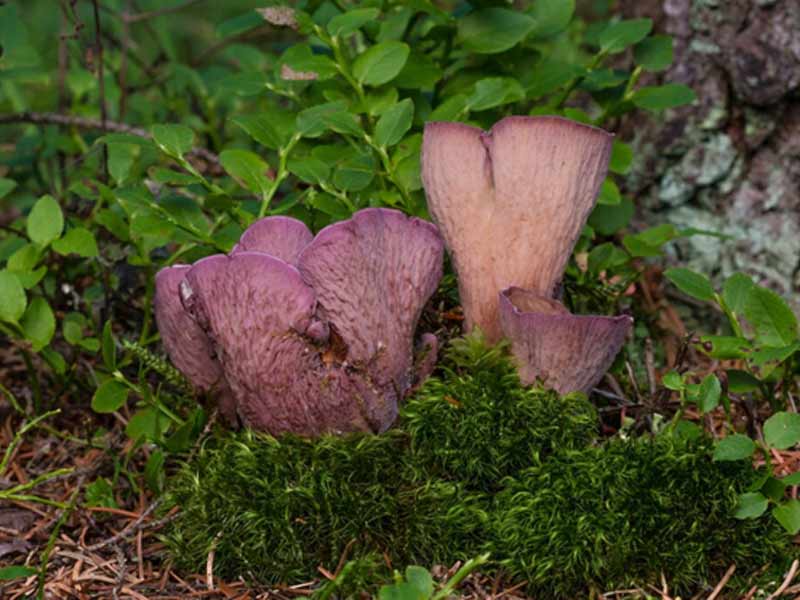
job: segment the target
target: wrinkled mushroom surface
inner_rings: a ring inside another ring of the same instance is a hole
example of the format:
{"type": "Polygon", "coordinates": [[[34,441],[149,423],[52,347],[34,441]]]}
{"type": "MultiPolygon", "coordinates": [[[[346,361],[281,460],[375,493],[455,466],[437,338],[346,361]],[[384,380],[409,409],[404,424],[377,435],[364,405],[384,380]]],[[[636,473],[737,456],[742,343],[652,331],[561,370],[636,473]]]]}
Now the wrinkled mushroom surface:
{"type": "Polygon", "coordinates": [[[578,391],[588,394],[608,369],[622,346],[633,322],[630,316],[609,317],[590,315],[573,315],[557,301],[539,296],[536,292],[510,287],[499,295],[501,324],[505,336],[511,340],[512,348],[522,383],[533,384],[538,380],[562,394],[578,391]]]}
{"type": "Polygon", "coordinates": [[[159,277],[164,281],[156,290],[156,314],[166,349],[178,368],[201,390],[185,367],[216,366],[240,418],[246,425],[273,433],[293,432],[304,435],[361,430],[379,432],[388,428],[397,416],[398,403],[420,377],[413,372],[413,335],[422,308],[441,278],[443,245],[435,226],[388,209],[365,209],[351,219],[326,228],[313,240],[305,225],[293,219],[269,216],[250,227],[231,254],[212,256],[159,277]],[[200,364],[203,356],[210,357],[207,365],[200,364]],[[189,339],[183,331],[197,335],[189,339]]]}
{"type": "Polygon", "coordinates": [[[425,125],[422,153],[422,175],[430,211],[444,238],[459,278],[459,287],[467,331],[478,325],[490,341],[498,341],[502,335],[499,318],[498,293],[512,285],[550,297],[565,268],[573,247],[591,211],[605,175],[610,155],[612,136],[602,130],[557,117],[509,117],[497,122],[489,133],[461,123],[431,122],[425,125]]]}

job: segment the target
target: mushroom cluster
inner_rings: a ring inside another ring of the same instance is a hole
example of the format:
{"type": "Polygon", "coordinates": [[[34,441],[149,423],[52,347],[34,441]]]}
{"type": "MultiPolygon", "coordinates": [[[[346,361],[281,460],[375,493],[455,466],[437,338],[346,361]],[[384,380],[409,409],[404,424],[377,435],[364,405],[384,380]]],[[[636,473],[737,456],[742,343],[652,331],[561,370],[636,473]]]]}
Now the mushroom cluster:
{"type": "Polygon", "coordinates": [[[425,125],[422,154],[422,176],[431,215],[440,228],[457,273],[467,331],[478,326],[492,343],[504,337],[510,339],[522,382],[528,385],[538,380],[561,393],[591,390],[612,363],[633,323],[629,316],[612,317],[573,315],[554,297],[576,242],[590,214],[606,174],[613,137],[605,131],[557,117],[509,117],[497,122],[489,133],[461,123],[430,122],[425,125]]]}
{"type": "Polygon", "coordinates": [[[554,297],[570,255],[593,206],[606,173],[612,137],[604,131],[556,117],[509,117],[498,122],[489,133],[461,123],[431,122],[425,126],[422,155],[422,176],[434,225],[389,209],[368,208],[322,230],[315,238],[301,221],[286,217],[269,217],[253,223],[230,253],[163,269],[156,276],[155,314],[164,345],[173,363],[199,391],[216,393],[223,414],[250,427],[275,434],[290,432],[306,435],[360,430],[382,432],[395,421],[400,401],[433,370],[438,342],[432,333],[421,336],[415,359],[414,334],[422,310],[441,278],[445,244],[456,268],[467,331],[478,326],[491,343],[508,337],[524,384],[540,381],[559,392],[590,391],[614,360],[632,324],[631,318],[573,315],[554,297]]]}
{"type": "Polygon", "coordinates": [[[156,275],[155,314],[163,342],[173,363],[199,391],[216,393],[224,415],[239,419],[247,426],[275,434],[290,432],[305,435],[362,430],[381,433],[396,419],[399,401],[434,368],[438,343],[429,333],[421,338],[415,362],[413,351],[415,329],[424,305],[435,290],[442,275],[443,243],[434,224],[388,209],[369,208],[355,213],[351,219],[328,226],[315,237],[301,221],[285,217],[267,217],[252,224],[229,255],[213,255],[190,265],[175,265],[162,270],[156,275]]]}

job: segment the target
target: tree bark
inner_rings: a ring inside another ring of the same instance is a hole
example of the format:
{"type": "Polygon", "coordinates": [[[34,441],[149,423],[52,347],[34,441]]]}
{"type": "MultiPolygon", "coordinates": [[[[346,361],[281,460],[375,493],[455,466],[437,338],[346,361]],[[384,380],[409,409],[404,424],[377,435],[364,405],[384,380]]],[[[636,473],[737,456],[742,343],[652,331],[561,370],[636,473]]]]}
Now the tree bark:
{"type": "Polygon", "coordinates": [[[694,104],[656,116],[638,113],[621,124],[621,138],[634,144],[636,160],[626,183],[637,199],[641,215],[649,226],[669,221],[677,226],[715,231],[732,237],[728,239],[697,235],[676,245],[672,252],[691,267],[721,279],[737,270],[744,271],[800,306],[800,91],[800,0],[622,0],[626,17],[654,17],[656,31],[674,37],[675,61],[662,79],[688,84],[699,96],[694,104]]]}

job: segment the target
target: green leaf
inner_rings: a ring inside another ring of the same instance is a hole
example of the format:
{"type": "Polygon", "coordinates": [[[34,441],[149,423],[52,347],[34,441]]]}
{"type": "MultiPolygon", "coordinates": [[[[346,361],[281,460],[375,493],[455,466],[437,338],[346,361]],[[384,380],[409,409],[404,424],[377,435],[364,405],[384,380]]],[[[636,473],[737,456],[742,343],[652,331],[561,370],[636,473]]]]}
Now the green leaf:
{"type": "Polygon", "coordinates": [[[255,154],[247,150],[235,149],[222,151],[219,157],[221,164],[227,173],[242,186],[251,191],[262,196],[268,193],[272,184],[268,176],[269,165],[255,154]]]}
{"type": "Polygon", "coordinates": [[[756,448],[755,444],[751,438],[745,435],[739,434],[734,434],[726,437],[719,441],[716,446],[714,451],[713,458],[716,461],[733,461],[740,460],[751,457],[756,448]]]}
{"type": "Polygon", "coordinates": [[[502,8],[493,7],[472,12],[458,21],[457,40],[464,49],[479,54],[489,54],[502,52],[513,47],[535,30],[537,23],[534,18],[526,14],[502,8]]]}
{"type": "Polygon", "coordinates": [[[363,8],[346,11],[348,12],[333,17],[328,23],[327,26],[328,33],[332,36],[346,36],[356,32],[360,28],[364,25],[372,21],[376,20],[380,13],[380,10],[375,8],[363,8]]]}
{"type": "Polygon", "coordinates": [[[751,278],[747,275],[738,271],[732,275],[724,282],[722,296],[727,308],[739,315],[743,314],[744,308],[751,290],[755,285],[751,278]]]}
{"type": "Polygon", "coordinates": [[[64,225],[63,214],[60,206],[56,200],[49,195],[45,195],[38,199],[31,211],[28,217],[26,227],[28,235],[31,240],[43,247],[46,246],[61,235],[64,225]]]}
{"type": "Polygon", "coordinates": [[[678,231],[672,224],[665,224],[650,228],[637,234],[626,235],[623,239],[623,245],[633,257],[652,257],[661,255],[661,246],[667,242],[681,235],[678,231]]]}
{"type": "Polygon", "coordinates": [[[0,568],[0,581],[10,581],[10,580],[26,578],[37,574],[38,570],[31,567],[23,566],[12,566],[14,565],[0,568]]]}
{"type": "Polygon", "coordinates": [[[599,68],[589,72],[580,84],[580,88],[591,92],[595,92],[617,87],[627,81],[629,77],[629,73],[625,71],[621,70],[606,68],[599,68]]]}
{"type": "Polygon", "coordinates": [[[94,234],[90,230],[80,227],[70,229],[62,238],[53,242],[52,248],[61,255],[76,254],[82,257],[95,257],[99,255],[98,249],[94,234]]]}
{"type": "Polygon", "coordinates": [[[667,68],[672,64],[673,58],[673,41],[671,36],[665,35],[656,35],[643,40],[634,47],[634,59],[637,65],[639,65],[645,70],[653,72],[661,71],[667,68]]]}
{"type": "Polygon", "coordinates": [[[22,317],[25,312],[27,301],[25,291],[17,275],[6,270],[0,270],[0,320],[15,323],[22,317]]]}
{"type": "Polygon", "coordinates": [[[685,268],[671,268],[664,273],[665,277],[671,281],[677,288],[690,297],[705,301],[713,301],[715,296],[715,292],[709,279],[704,275],[695,272],[685,268]]]}
{"type": "Polygon", "coordinates": [[[374,141],[381,147],[391,146],[399,142],[411,127],[414,114],[414,105],[412,100],[407,98],[391,107],[384,112],[376,124],[375,130],[374,141]]]}
{"type": "Polygon", "coordinates": [[[488,77],[480,80],[476,82],[474,90],[467,100],[467,109],[474,111],[479,111],[486,110],[521,100],[525,97],[525,92],[521,84],[515,79],[508,77],[488,77]]]}
{"type": "Polygon", "coordinates": [[[784,528],[790,535],[794,535],[800,532],[800,502],[796,499],[791,499],[773,508],[772,512],[773,516],[784,528]]]}
{"type": "Polygon", "coordinates": [[[706,413],[712,411],[718,406],[721,394],[721,385],[718,379],[715,375],[711,374],[704,378],[700,385],[696,401],[701,412],[706,413]]]}
{"type": "Polygon", "coordinates": [[[34,269],[42,256],[42,250],[37,244],[29,243],[22,246],[18,249],[8,258],[7,267],[10,271],[17,272],[18,275],[22,273],[28,272],[34,269]]]}
{"type": "Polygon", "coordinates": [[[781,481],[784,485],[789,486],[795,486],[800,485],[800,471],[799,471],[792,474],[782,478],[781,481]]]}
{"type": "Polygon", "coordinates": [[[15,181],[7,178],[0,177],[0,199],[1,199],[10,193],[14,189],[16,188],[17,184],[15,181]]]}
{"type": "Polygon", "coordinates": [[[113,334],[112,322],[109,318],[105,324],[102,333],[102,356],[105,367],[110,371],[114,371],[117,365],[116,352],[116,346],[113,334]]]}
{"type": "Polygon", "coordinates": [[[737,359],[744,358],[750,348],[750,342],[746,339],[733,336],[702,336],[701,341],[705,344],[711,344],[711,350],[703,349],[710,357],[721,359],[737,359]]]}
{"type": "Polygon", "coordinates": [[[293,132],[294,119],[288,112],[276,108],[272,108],[262,113],[235,117],[230,120],[240,127],[257,142],[270,149],[277,150],[287,144],[293,132]]]}
{"type": "Polygon", "coordinates": [[[467,112],[467,96],[464,94],[458,94],[445,100],[435,108],[428,118],[434,121],[439,120],[446,121],[459,119],[463,114],[467,112]]]}
{"type": "Polygon", "coordinates": [[[306,183],[315,184],[319,184],[327,181],[330,176],[330,167],[324,161],[311,157],[290,159],[287,164],[287,169],[299,178],[306,183]]]}
{"type": "Polygon", "coordinates": [[[644,39],[650,32],[652,28],[652,19],[645,19],[623,20],[612,24],[605,28],[600,34],[598,40],[601,50],[611,54],[620,52],[644,39]]]}
{"type": "MultiPolygon", "coordinates": [[[[379,116],[397,104],[399,100],[399,93],[396,87],[387,87],[379,88],[366,94],[360,108],[370,116],[379,116]]],[[[396,85],[396,80],[392,83],[396,85]]]]}
{"type": "Polygon", "coordinates": [[[194,132],[187,126],[176,124],[156,124],[151,129],[154,140],[159,148],[168,155],[174,158],[180,158],[186,153],[192,149],[194,141],[194,132]]]}
{"type": "Polygon", "coordinates": [[[347,207],[338,199],[328,194],[323,193],[316,195],[309,199],[309,203],[312,207],[336,220],[340,220],[348,218],[351,214],[347,207]]]}
{"type": "Polygon", "coordinates": [[[156,166],[150,169],[148,173],[156,182],[167,185],[176,186],[187,186],[197,184],[201,181],[197,176],[191,174],[156,166]]]}
{"type": "Polygon", "coordinates": [[[416,52],[412,52],[404,67],[398,75],[391,83],[399,88],[426,91],[434,90],[435,85],[443,78],[443,72],[433,59],[426,54],[416,52]]]}
{"type": "Polygon", "coordinates": [[[407,581],[414,589],[421,598],[428,599],[432,595],[434,587],[433,579],[429,571],[423,567],[411,565],[406,568],[405,576],[407,581]]]}
{"type": "Polygon", "coordinates": [[[126,428],[126,433],[128,437],[134,440],[139,440],[141,437],[151,441],[159,441],[163,438],[163,434],[170,424],[170,420],[160,411],[152,407],[148,407],[138,411],[131,417],[126,428]]]}
{"type": "Polygon", "coordinates": [[[629,171],[633,157],[633,151],[629,145],[615,139],[612,145],[612,150],[609,167],[609,171],[619,174],[625,174],[629,171]]]}
{"type": "Polygon", "coordinates": [[[762,494],[758,492],[749,492],[741,494],[738,498],[738,505],[733,517],[740,519],[754,519],[760,517],[767,510],[768,504],[768,499],[762,494]]]}
{"type": "Polygon", "coordinates": [[[75,312],[71,312],[66,315],[62,321],[62,332],[65,340],[70,344],[74,345],[80,342],[83,338],[83,331],[86,324],[86,319],[82,314],[75,312]]]}
{"type": "Polygon", "coordinates": [[[575,8],[575,0],[535,0],[533,6],[529,12],[535,21],[535,26],[531,32],[531,36],[535,38],[547,38],[559,33],[565,29],[569,24],[572,18],[575,8]]]}
{"type": "Polygon", "coordinates": [[[651,86],[640,88],[633,94],[632,101],[637,106],[652,111],[657,111],[680,106],[692,103],[696,98],[696,93],[686,85],[671,83],[660,86],[651,86]]]}
{"type": "Polygon", "coordinates": [[[602,184],[599,196],[597,201],[598,205],[617,206],[621,203],[622,198],[618,187],[611,177],[607,177],[602,184]]]}
{"type": "MultiPolygon", "coordinates": [[[[286,65],[296,72],[311,76],[315,79],[322,81],[335,77],[339,72],[335,62],[328,57],[322,54],[315,54],[307,44],[296,44],[288,48],[281,57],[280,63],[286,65]]],[[[293,77],[282,73],[281,78],[291,80],[293,77]]],[[[295,73],[294,78],[299,77],[295,73]]]]}
{"type": "Polygon", "coordinates": [[[767,445],[778,450],[784,450],[792,447],[800,442],[800,414],[796,413],[782,412],[777,412],[765,422],[763,428],[764,438],[767,445]]]}
{"type": "Polygon", "coordinates": [[[364,189],[370,184],[374,177],[378,166],[371,152],[363,154],[356,154],[349,156],[339,164],[334,173],[333,180],[334,184],[339,188],[346,191],[359,191],[364,189]]]}
{"type": "Polygon", "coordinates": [[[753,286],[750,290],[744,305],[743,314],[755,331],[759,342],[764,345],[779,347],[791,345],[797,338],[797,319],[793,312],[779,295],[765,288],[758,286],[753,286]]]}
{"type": "Polygon", "coordinates": [[[750,357],[750,363],[754,366],[761,366],[770,363],[781,363],[798,351],[800,348],[800,340],[791,345],[777,348],[773,347],[769,347],[761,348],[754,352],[750,357]]]}
{"type": "Polygon", "coordinates": [[[112,413],[120,409],[127,401],[129,391],[127,387],[115,380],[108,380],[101,385],[94,394],[91,404],[92,409],[98,413],[112,413]]]}
{"type": "Polygon", "coordinates": [[[137,145],[121,143],[107,143],[109,173],[118,185],[122,185],[127,179],[139,153],[140,147],[137,145]]]}
{"type": "Polygon", "coordinates": [[[85,487],[85,502],[86,506],[116,508],[117,504],[114,497],[114,491],[112,486],[109,481],[104,478],[99,478],[85,487]]]}
{"type": "Polygon", "coordinates": [[[312,138],[318,137],[328,130],[330,122],[339,122],[345,119],[354,119],[355,117],[347,111],[347,104],[343,101],[336,101],[310,107],[299,112],[296,118],[296,128],[298,133],[306,137],[312,138]]]}
{"type": "Polygon", "coordinates": [[[634,211],[634,207],[633,203],[630,199],[623,197],[619,205],[614,206],[604,205],[596,205],[591,214],[589,220],[589,225],[595,229],[600,235],[612,235],[626,227],[633,215],[634,211]]]}
{"type": "Polygon", "coordinates": [[[547,57],[539,61],[529,73],[522,76],[524,86],[529,99],[536,100],[555,91],[586,72],[584,68],[574,64],[547,57]]]}
{"type": "Polygon", "coordinates": [[[226,20],[216,26],[215,32],[218,38],[225,38],[237,35],[264,24],[264,19],[260,14],[254,10],[249,11],[226,20]]]}
{"type": "Polygon", "coordinates": [[[145,480],[149,488],[154,492],[159,494],[163,488],[165,477],[164,467],[165,459],[164,454],[162,450],[155,450],[150,456],[145,466],[144,473],[145,480]]]}
{"type": "Polygon", "coordinates": [[[736,369],[730,369],[726,371],[728,383],[728,392],[741,394],[756,391],[760,388],[760,381],[748,372],[736,369]]]}
{"type": "Polygon", "coordinates": [[[353,63],[353,73],[358,81],[363,85],[374,86],[382,85],[390,81],[400,73],[407,61],[410,50],[408,44],[392,40],[379,43],[369,48],[358,56],[353,63]]]}
{"type": "Polygon", "coordinates": [[[685,388],[685,385],[682,378],[679,373],[675,371],[671,371],[663,375],[662,384],[668,389],[675,391],[679,391],[685,388]]]}
{"type": "Polygon", "coordinates": [[[50,343],[55,332],[56,324],[54,314],[46,299],[39,297],[35,297],[30,303],[22,319],[21,323],[26,339],[31,342],[35,351],[39,351],[50,343]]]}

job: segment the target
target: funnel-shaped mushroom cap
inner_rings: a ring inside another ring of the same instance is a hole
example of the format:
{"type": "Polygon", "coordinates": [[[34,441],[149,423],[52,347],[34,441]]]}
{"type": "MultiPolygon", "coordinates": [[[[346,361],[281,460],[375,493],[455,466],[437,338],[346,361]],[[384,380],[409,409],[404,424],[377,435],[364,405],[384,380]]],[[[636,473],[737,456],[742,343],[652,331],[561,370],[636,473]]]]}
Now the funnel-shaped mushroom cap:
{"type": "Polygon", "coordinates": [[[422,172],[430,213],[439,226],[459,276],[459,287],[467,329],[479,325],[491,342],[502,337],[498,316],[498,293],[509,286],[519,286],[549,297],[563,273],[572,250],[590,213],[606,173],[612,142],[611,135],[599,129],[556,117],[509,117],[499,121],[489,133],[460,123],[430,122],[425,127],[422,154],[422,172]]]}
{"type": "MultiPolygon", "coordinates": [[[[288,431],[313,435],[328,431],[368,430],[374,427],[369,420],[373,414],[386,419],[386,400],[363,381],[355,381],[343,371],[330,370],[323,363],[306,333],[315,330],[316,299],[313,290],[304,282],[295,268],[276,258],[258,252],[238,252],[230,256],[214,256],[201,260],[191,268],[181,286],[184,306],[208,335],[217,351],[241,417],[249,426],[276,434],[288,431]]],[[[388,402],[390,412],[396,411],[396,400],[393,396],[388,402]]]]}
{"type": "Polygon", "coordinates": [[[296,264],[299,254],[313,240],[313,234],[303,222],[290,217],[274,216],[260,219],[252,224],[242,235],[238,243],[231,252],[255,251],[265,253],[280,259],[289,264],[296,264]]]}
{"type": "Polygon", "coordinates": [[[222,370],[214,355],[214,351],[208,338],[203,330],[185,311],[182,305],[179,290],[180,284],[191,267],[187,265],[179,265],[161,269],[157,274],[155,281],[154,312],[158,328],[168,355],[175,366],[179,369],[195,388],[201,391],[210,391],[222,378],[222,370]]]}
{"type": "Polygon", "coordinates": [[[219,379],[226,413],[231,407],[246,425],[275,434],[290,432],[305,435],[359,430],[384,431],[395,421],[401,397],[432,370],[437,344],[435,336],[423,335],[419,364],[413,365],[413,334],[423,306],[435,290],[442,273],[443,245],[435,226],[388,209],[366,209],[349,220],[328,227],[309,245],[310,234],[301,222],[283,218],[267,218],[253,225],[232,254],[208,257],[191,266],[164,270],[158,276],[162,336],[176,364],[196,385],[208,388],[219,379]]]}
{"type": "Polygon", "coordinates": [[[555,301],[541,297],[537,293],[517,288],[510,288],[500,293],[500,316],[504,335],[512,341],[512,350],[518,366],[521,381],[525,384],[532,384],[538,379],[562,394],[577,391],[589,393],[608,369],[619,351],[632,324],[630,316],[609,317],[588,315],[571,315],[563,305],[555,301]]]}
{"type": "Polygon", "coordinates": [[[402,395],[410,387],[414,331],[424,305],[435,291],[442,274],[443,244],[435,225],[390,209],[372,208],[359,211],[351,219],[333,224],[321,231],[298,259],[298,269],[317,294],[320,318],[329,322],[343,342],[344,360],[353,365],[368,368],[373,380],[382,386],[394,381],[402,395]]]}

